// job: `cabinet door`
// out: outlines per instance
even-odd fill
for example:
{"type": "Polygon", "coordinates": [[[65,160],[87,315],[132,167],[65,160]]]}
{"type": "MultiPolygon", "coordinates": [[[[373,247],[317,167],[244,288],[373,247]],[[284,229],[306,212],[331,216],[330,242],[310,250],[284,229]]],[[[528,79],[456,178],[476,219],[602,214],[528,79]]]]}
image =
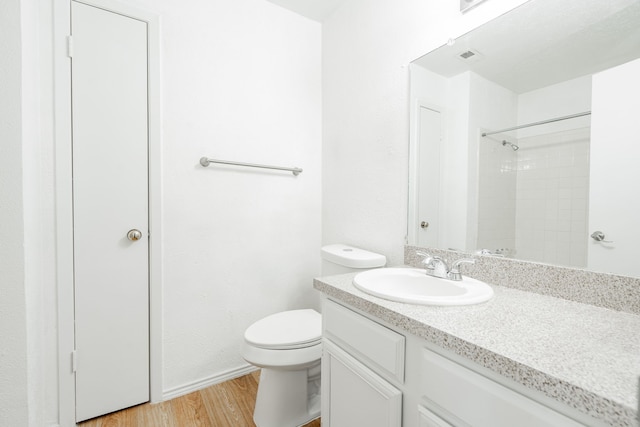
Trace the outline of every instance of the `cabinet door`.
{"type": "Polygon", "coordinates": [[[351,427],[356,426],[379,427],[401,427],[402,399],[402,392],[351,356],[330,341],[324,340],[322,400],[323,404],[322,414],[324,427],[351,427]]]}

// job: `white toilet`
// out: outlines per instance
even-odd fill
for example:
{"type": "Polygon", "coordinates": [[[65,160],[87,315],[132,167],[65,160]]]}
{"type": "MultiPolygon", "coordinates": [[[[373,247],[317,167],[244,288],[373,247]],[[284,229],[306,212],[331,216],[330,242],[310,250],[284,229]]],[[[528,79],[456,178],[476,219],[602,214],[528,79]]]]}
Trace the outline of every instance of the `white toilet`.
{"type": "MultiPolygon", "coordinates": [[[[310,309],[302,309],[282,312],[270,315],[254,323],[245,331],[242,355],[247,362],[262,368],[253,419],[257,427],[297,427],[303,425],[320,416],[320,365],[322,353],[321,334],[322,328],[321,316],[317,311],[310,309]]],[[[337,274],[385,266],[386,260],[384,256],[344,245],[329,245],[322,248],[323,265],[322,270],[323,275],[337,274]]]]}

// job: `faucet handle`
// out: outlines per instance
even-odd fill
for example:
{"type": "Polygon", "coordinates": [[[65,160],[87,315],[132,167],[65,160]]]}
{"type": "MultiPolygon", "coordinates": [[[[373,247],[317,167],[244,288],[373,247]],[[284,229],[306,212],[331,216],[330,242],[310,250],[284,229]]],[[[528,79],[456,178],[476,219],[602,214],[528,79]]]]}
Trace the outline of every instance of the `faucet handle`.
{"type": "Polygon", "coordinates": [[[424,257],[421,261],[421,262],[426,270],[426,274],[432,275],[434,274],[435,268],[434,261],[442,260],[441,259],[441,258],[422,251],[415,251],[416,255],[424,257]]]}
{"type": "Polygon", "coordinates": [[[416,251],[416,254],[420,256],[424,257],[421,263],[424,264],[427,269],[434,269],[437,262],[437,264],[444,263],[446,266],[446,261],[442,258],[439,256],[434,256],[425,252],[420,251],[416,251]],[[435,261],[436,263],[433,262],[435,261]]]}
{"type": "Polygon", "coordinates": [[[460,272],[460,265],[465,263],[468,264],[475,264],[476,260],[472,258],[463,258],[458,260],[453,263],[449,272],[449,279],[454,280],[462,280],[462,276],[460,272]]]}
{"type": "Polygon", "coordinates": [[[423,256],[422,264],[423,264],[426,270],[426,274],[432,276],[445,279],[449,278],[449,274],[450,272],[447,260],[439,256],[433,256],[427,253],[419,251],[416,251],[416,255],[423,256]]]}
{"type": "Polygon", "coordinates": [[[419,251],[415,251],[416,255],[424,257],[421,261],[421,262],[427,270],[434,270],[433,260],[441,260],[441,258],[437,256],[433,256],[430,254],[425,252],[419,251]]]}
{"type": "Polygon", "coordinates": [[[424,264],[428,264],[433,258],[433,256],[425,252],[420,251],[416,251],[415,254],[419,256],[423,257],[423,259],[421,262],[424,264]]]}

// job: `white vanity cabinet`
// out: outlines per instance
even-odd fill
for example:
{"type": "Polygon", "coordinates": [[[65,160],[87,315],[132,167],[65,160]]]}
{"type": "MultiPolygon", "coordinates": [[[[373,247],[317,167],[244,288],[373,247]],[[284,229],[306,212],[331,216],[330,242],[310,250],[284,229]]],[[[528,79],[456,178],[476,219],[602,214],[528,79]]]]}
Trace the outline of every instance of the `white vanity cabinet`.
{"type": "Polygon", "coordinates": [[[456,355],[451,354],[420,338],[381,324],[373,317],[363,315],[325,297],[323,306],[322,427],[386,427],[390,426],[419,427],[555,427],[601,426],[594,419],[516,384],[509,385],[509,381],[456,355]]]}

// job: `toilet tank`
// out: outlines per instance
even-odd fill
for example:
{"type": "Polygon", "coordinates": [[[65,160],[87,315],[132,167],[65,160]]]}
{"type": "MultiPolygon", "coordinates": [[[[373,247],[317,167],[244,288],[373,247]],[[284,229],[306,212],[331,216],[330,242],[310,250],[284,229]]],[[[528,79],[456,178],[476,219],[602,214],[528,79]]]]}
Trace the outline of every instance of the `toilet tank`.
{"type": "Polygon", "coordinates": [[[382,255],[354,247],[343,244],[332,244],[321,247],[322,263],[322,276],[355,272],[375,268],[386,266],[386,257],[382,255]]]}

